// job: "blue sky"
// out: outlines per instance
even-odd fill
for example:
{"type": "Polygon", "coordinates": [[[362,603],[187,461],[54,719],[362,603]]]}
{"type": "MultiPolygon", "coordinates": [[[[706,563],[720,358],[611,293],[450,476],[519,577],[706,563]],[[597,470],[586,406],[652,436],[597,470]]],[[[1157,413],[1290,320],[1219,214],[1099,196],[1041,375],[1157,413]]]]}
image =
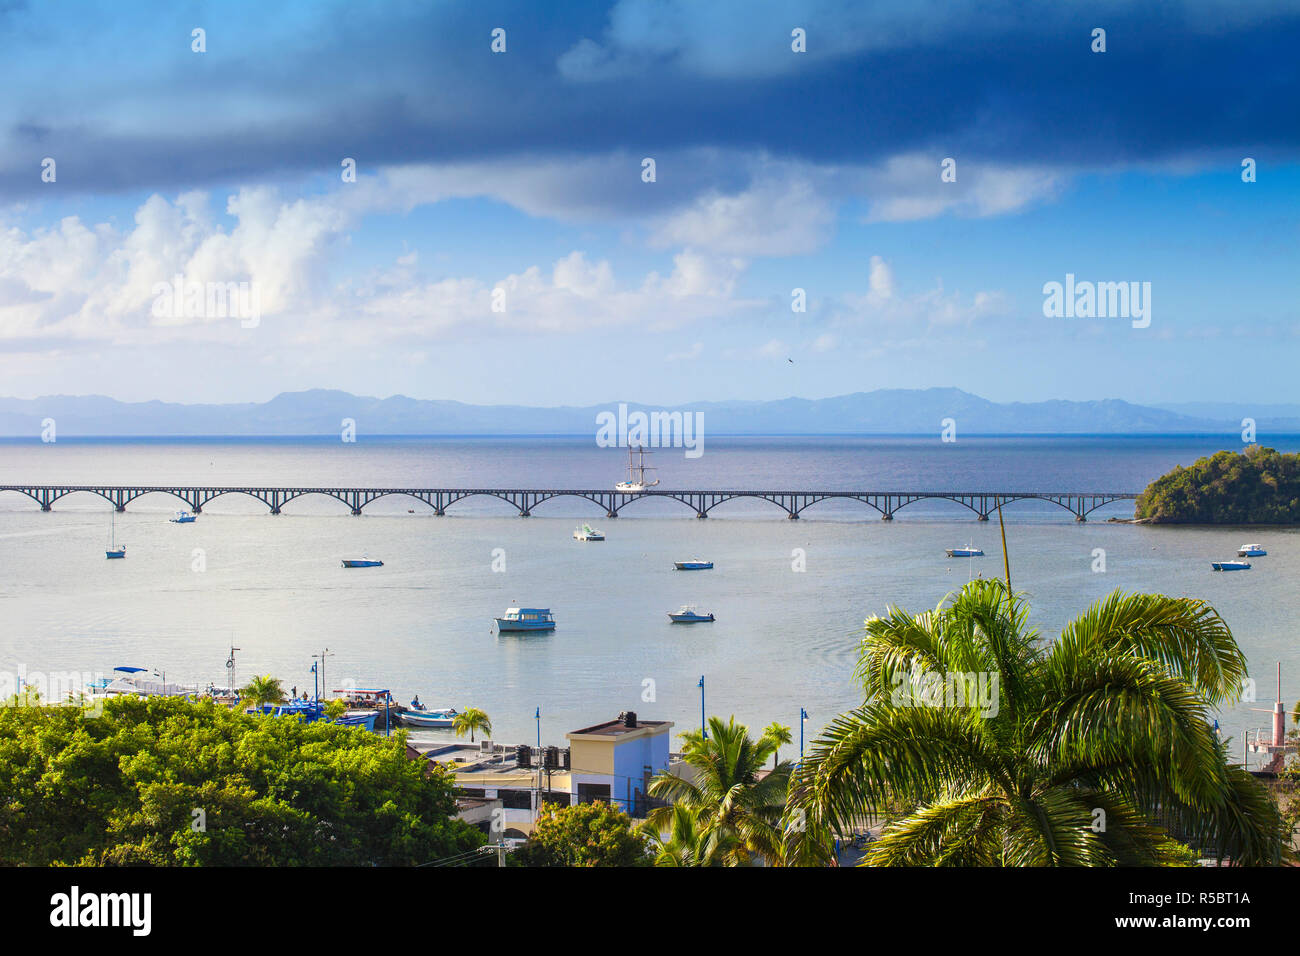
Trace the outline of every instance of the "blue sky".
{"type": "Polygon", "coordinates": [[[998,401],[1119,397],[1149,403],[1224,399],[1291,403],[1300,326],[1300,3],[1169,2],[1147,10],[1125,3],[857,3],[846,0],[615,0],[597,3],[236,3],[30,4],[0,1],[0,175],[0,395],[106,394],[126,400],[251,401],[302,387],[536,405],[817,397],[884,387],[957,386],[998,401]],[[1151,283],[1151,321],[1045,318],[1042,287],[1070,273],[1085,281],[1151,283]],[[259,293],[256,322],[220,314],[157,314],[158,283],[245,284],[259,293]],[[806,30],[807,53],[791,50],[792,29],[806,30]],[[1257,182],[1242,182],[1243,158],[1257,161],[1257,182]],[[956,182],[941,182],[941,162],[956,160],[956,182]],[[356,182],[339,176],[343,158],[356,159],[356,182]],[[806,290],[807,311],[791,311],[793,289],[806,290]],[[506,52],[491,51],[493,29],[505,29],[506,52]],[[645,157],[656,160],[656,182],[641,180],[645,157]],[[205,30],[206,52],[192,50],[192,30],[205,30]],[[1106,30],[1106,52],[1091,50],[1097,27],[1106,30]]]}

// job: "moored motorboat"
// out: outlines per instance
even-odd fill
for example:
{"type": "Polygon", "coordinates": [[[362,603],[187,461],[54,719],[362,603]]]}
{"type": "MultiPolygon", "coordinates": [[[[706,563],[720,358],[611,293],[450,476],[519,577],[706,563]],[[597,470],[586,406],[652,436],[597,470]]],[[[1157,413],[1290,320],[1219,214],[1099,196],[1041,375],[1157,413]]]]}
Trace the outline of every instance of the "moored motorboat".
{"type": "Polygon", "coordinates": [[[675,612],[668,612],[668,615],[673,623],[682,623],[713,622],[715,619],[713,612],[702,613],[698,612],[693,605],[684,605],[675,612]]]}
{"type": "Polygon", "coordinates": [[[677,570],[701,570],[713,568],[713,562],[700,559],[687,560],[689,561],[674,562],[674,565],[677,570]]]}
{"type": "Polygon", "coordinates": [[[602,531],[592,528],[588,524],[584,524],[573,532],[574,539],[585,541],[605,541],[605,536],[602,531]]]}
{"type": "Polygon", "coordinates": [[[946,549],[946,553],[948,557],[970,557],[985,556],[982,550],[974,548],[968,544],[965,548],[946,549]]]}
{"type": "Polygon", "coordinates": [[[1247,570],[1252,567],[1250,563],[1245,561],[1222,561],[1220,562],[1212,562],[1212,569],[1216,571],[1228,571],[1247,570]]]}
{"type": "Polygon", "coordinates": [[[342,566],[346,568],[382,567],[384,563],[382,560],[369,559],[364,557],[359,559],[342,559],[342,566]]]}
{"type": "Polygon", "coordinates": [[[495,619],[500,632],[544,631],[555,630],[556,624],[550,609],[540,608],[517,608],[508,608],[504,616],[495,619]]]}
{"type": "Polygon", "coordinates": [[[1237,553],[1239,557],[1258,557],[1267,555],[1267,551],[1258,543],[1243,544],[1237,553]]]}
{"type": "Polygon", "coordinates": [[[454,720],[459,712],[454,708],[444,708],[432,710],[406,710],[398,716],[401,722],[409,726],[431,728],[451,728],[454,724],[454,720]]]}
{"type": "Polygon", "coordinates": [[[195,513],[186,511],[180,511],[172,518],[168,520],[172,523],[194,523],[197,517],[195,513]]]}

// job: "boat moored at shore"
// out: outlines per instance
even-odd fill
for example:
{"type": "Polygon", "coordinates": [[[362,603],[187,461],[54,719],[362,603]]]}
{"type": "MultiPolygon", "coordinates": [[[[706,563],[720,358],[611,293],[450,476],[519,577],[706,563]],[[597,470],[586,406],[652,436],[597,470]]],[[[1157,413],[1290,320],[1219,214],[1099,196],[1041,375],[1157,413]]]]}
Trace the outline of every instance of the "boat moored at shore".
{"type": "Polygon", "coordinates": [[[454,725],[455,717],[460,713],[454,708],[444,708],[432,710],[405,710],[398,716],[401,722],[409,726],[439,729],[450,728],[454,725]]]}

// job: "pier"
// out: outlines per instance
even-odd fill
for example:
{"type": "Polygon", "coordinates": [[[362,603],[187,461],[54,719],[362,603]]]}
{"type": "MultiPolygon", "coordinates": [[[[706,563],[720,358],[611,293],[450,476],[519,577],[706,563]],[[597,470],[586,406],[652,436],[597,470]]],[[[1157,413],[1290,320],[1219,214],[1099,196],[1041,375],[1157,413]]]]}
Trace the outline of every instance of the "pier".
{"type": "Polygon", "coordinates": [[[177,498],[198,514],[206,504],[224,495],[243,494],[265,503],[272,514],[279,514],[286,503],[308,495],[322,495],[340,500],[357,516],[372,502],[391,496],[407,496],[431,507],[435,515],[444,515],[447,508],[470,497],[494,497],[512,504],[525,518],[542,502],[561,497],[584,498],[602,509],[609,518],[618,517],[621,510],[641,500],[654,498],[674,500],[693,510],[698,518],[706,518],[711,510],[724,502],[741,498],[764,499],[785,512],[789,519],[798,519],[803,511],[824,500],[843,499],[858,501],[877,511],[882,520],[891,520],[900,509],[922,500],[949,500],[969,509],[980,521],[986,521],[998,506],[1026,500],[1047,501],[1064,509],[1083,522],[1096,509],[1117,501],[1137,499],[1137,492],[973,492],[951,491],[880,492],[862,491],[663,490],[655,487],[634,493],[601,489],[480,489],[345,487],[256,487],[93,485],[27,485],[0,485],[0,489],[28,496],[47,512],[64,496],[82,491],[106,499],[120,513],[134,500],[149,494],[163,494],[177,498]]]}

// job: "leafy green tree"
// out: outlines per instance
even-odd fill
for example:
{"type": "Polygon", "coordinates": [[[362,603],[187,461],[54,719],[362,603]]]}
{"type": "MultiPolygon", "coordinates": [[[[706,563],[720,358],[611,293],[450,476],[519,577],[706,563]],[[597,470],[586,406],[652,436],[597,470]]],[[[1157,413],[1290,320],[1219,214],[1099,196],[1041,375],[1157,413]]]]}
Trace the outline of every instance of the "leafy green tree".
{"type": "Polygon", "coordinates": [[[650,865],[645,836],[633,829],[628,815],[602,801],[570,806],[543,805],[536,826],[528,841],[510,856],[511,865],[541,867],[621,867],[650,865]]]}
{"type": "Polygon", "coordinates": [[[240,690],[241,706],[259,709],[265,704],[278,704],[286,702],[287,696],[282,686],[281,681],[268,675],[254,677],[244,689],[240,690]]]}
{"type": "Polygon", "coordinates": [[[0,865],[414,865],[461,853],[482,845],[483,837],[473,828],[456,819],[452,777],[438,768],[425,777],[425,762],[407,760],[403,734],[386,739],[319,721],[250,716],[204,701],[126,696],[106,700],[101,717],[85,718],[79,708],[59,706],[0,709],[0,865]]]}
{"type": "MultiPolygon", "coordinates": [[[[775,753],[776,744],[765,736],[754,742],[745,725],[711,716],[708,722],[709,736],[705,739],[698,730],[684,734],[683,760],[693,771],[691,778],[668,771],[657,774],[650,782],[648,794],[692,811],[709,859],[716,859],[726,865],[747,865],[756,857],[772,864],[780,861],[783,850],[781,822],[791,770],[790,761],[781,761],[771,770],[761,774],[768,757],[775,753]]],[[[675,823],[672,806],[662,806],[649,811],[647,823],[660,830],[669,830],[675,823]]]]}
{"type": "Polygon", "coordinates": [[[1212,709],[1236,699],[1247,664],[1223,619],[1205,602],[1153,594],[1111,594],[1068,624],[1055,641],[1044,641],[1028,625],[1028,607],[998,580],[967,584],[950,603],[916,616],[895,608],[868,621],[858,671],[867,699],[862,707],[837,718],[815,742],[792,783],[786,862],[826,863],[832,838],[886,814],[892,800],[904,808],[870,847],[863,862],[873,865],[1154,865],[1185,860],[1186,850],[1170,840],[1169,831],[1236,864],[1275,864],[1282,859],[1279,812],[1267,793],[1242,767],[1231,765],[1210,724],[1212,709]],[[953,675],[979,674],[997,692],[971,706],[953,675]],[[945,689],[935,697],[935,677],[945,689]]]}
{"type": "Polygon", "coordinates": [[[763,739],[771,741],[773,745],[773,767],[777,766],[779,756],[776,748],[792,743],[792,732],[789,726],[773,722],[766,727],[763,732],[763,739]]]}
{"type": "Polygon", "coordinates": [[[336,720],[344,715],[347,710],[347,704],[343,699],[333,698],[323,702],[323,708],[325,716],[330,720],[336,720]]]}
{"type": "Polygon", "coordinates": [[[487,739],[493,731],[491,721],[487,713],[480,709],[471,707],[457,714],[453,719],[453,728],[457,736],[463,736],[468,733],[471,737],[471,743],[475,742],[475,732],[482,733],[487,739]]]}
{"type": "Polygon", "coordinates": [[[1300,522],[1300,454],[1280,454],[1275,449],[1251,445],[1244,454],[1224,451],[1199,459],[1189,469],[1179,466],[1152,482],[1135,502],[1135,516],[1151,522],[1257,524],[1291,524],[1300,522]]]}

